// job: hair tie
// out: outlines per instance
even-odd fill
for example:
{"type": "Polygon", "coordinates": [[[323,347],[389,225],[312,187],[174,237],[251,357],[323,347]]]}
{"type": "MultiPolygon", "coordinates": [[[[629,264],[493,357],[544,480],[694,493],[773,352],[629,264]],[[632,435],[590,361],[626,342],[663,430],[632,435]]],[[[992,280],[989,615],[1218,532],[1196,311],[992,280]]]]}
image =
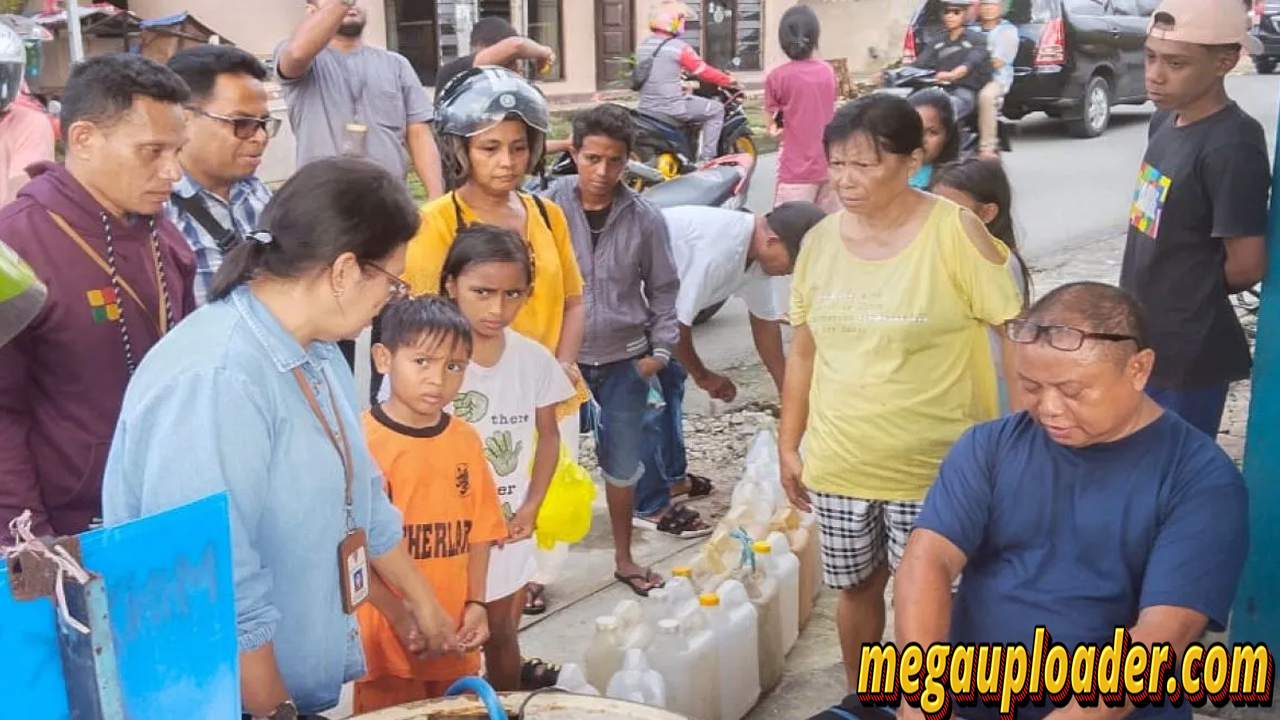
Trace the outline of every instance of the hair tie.
{"type": "Polygon", "coordinates": [[[248,234],[247,238],[261,245],[267,245],[273,242],[274,240],[273,236],[268,232],[264,230],[260,230],[248,234]]]}

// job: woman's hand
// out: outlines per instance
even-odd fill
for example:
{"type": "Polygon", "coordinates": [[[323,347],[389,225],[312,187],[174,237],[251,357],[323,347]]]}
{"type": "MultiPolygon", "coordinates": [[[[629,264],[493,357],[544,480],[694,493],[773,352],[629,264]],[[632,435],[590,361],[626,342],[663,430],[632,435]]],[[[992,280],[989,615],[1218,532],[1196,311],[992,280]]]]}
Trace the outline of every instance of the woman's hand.
{"type": "Polygon", "coordinates": [[[458,646],[458,640],[453,620],[446,614],[435,599],[431,597],[426,601],[411,604],[410,609],[413,620],[423,637],[425,648],[417,653],[421,656],[432,655],[454,652],[458,646]]]}
{"type": "Polygon", "coordinates": [[[481,605],[469,602],[465,606],[462,623],[458,630],[457,636],[461,653],[479,650],[489,637],[489,630],[487,616],[487,609],[481,605]]]}
{"type": "Polygon", "coordinates": [[[508,522],[509,533],[508,542],[514,542],[526,539],[532,536],[535,528],[537,515],[539,508],[527,502],[522,505],[508,522]]]}
{"type": "Polygon", "coordinates": [[[792,505],[797,509],[803,512],[812,512],[808,490],[802,483],[803,463],[797,451],[784,451],[779,454],[781,483],[792,505]]]}

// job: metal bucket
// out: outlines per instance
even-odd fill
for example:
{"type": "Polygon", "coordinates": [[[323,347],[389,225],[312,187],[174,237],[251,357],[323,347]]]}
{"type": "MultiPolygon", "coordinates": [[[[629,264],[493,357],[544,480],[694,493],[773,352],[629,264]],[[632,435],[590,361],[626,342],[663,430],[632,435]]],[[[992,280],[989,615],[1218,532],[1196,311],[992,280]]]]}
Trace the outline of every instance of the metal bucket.
{"type": "MultiPolygon", "coordinates": [[[[675,714],[662,709],[609,698],[560,692],[545,692],[533,693],[522,692],[499,694],[510,720],[687,720],[686,716],[675,714]],[[518,714],[523,704],[523,716],[518,714]]],[[[349,720],[483,720],[489,717],[482,703],[473,696],[459,696],[416,702],[353,717],[349,720]]]]}

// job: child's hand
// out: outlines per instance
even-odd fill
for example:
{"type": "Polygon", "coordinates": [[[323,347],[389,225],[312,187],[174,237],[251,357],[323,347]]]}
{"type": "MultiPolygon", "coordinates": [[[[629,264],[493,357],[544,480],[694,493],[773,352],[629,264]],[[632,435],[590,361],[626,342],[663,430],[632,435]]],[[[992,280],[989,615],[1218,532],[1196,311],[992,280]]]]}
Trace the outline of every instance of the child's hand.
{"type": "Polygon", "coordinates": [[[486,607],[475,603],[468,603],[465,607],[462,623],[458,630],[459,652],[469,652],[477,650],[489,639],[489,632],[486,607]]]}
{"type": "Polygon", "coordinates": [[[510,520],[508,524],[509,532],[508,541],[513,542],[526,539],[532,536],[535,527],[538,507],[525,502],[510,520]]]}

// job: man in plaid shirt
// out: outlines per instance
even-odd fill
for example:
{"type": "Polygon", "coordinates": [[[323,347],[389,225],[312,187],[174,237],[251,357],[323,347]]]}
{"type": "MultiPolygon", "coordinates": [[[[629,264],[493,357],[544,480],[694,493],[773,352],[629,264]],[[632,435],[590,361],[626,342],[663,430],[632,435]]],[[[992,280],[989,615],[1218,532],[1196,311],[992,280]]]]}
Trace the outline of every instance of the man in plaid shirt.
{"type": "Polygon", "coordinates": [[[225,253],[256,229],[259,216],[272,194],[255,173],[268,143],[278,130],[281,122],[270,114],[265,86],[267,69],[257,58],[243,50],[228,46],[204,45],[175,54],[167,64],[191,86],[191,101],[187,113],[188,139],[179,156],[185,175],[174,187],[166,212],[195,252],[197,264],[194,292],[196,302],[202,305],[225,253]]]}

